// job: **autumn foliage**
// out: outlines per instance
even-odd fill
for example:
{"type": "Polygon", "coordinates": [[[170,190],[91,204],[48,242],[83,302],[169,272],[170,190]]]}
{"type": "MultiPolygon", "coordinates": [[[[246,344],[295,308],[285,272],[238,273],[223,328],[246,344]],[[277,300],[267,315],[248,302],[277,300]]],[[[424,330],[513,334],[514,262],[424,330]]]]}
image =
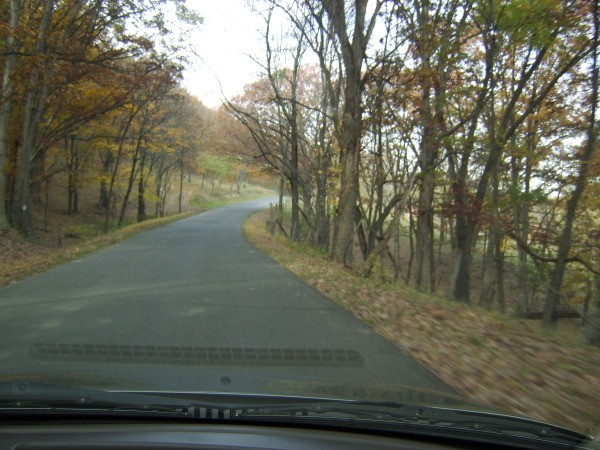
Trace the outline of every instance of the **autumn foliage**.
{"type": "Polygon", "coordinates": [[[576,0],[496,0],[487,2],[442,0],[398,2],[294,2],[270,0],[257,10],[265,19],[262,76],[228,103],[228,110],[250,132],[257,156],[279,174],[291,197],[290,239],[310,243],[365,277],[382,270],[388,280],[415,286],[419,291],[440,293],[451,299],[528,318],[541,318],[547,326],[567,317],[590,322],[600,314],[600,275],[595,188],[597,177],[598,7],[592,2],[576,0]]]}

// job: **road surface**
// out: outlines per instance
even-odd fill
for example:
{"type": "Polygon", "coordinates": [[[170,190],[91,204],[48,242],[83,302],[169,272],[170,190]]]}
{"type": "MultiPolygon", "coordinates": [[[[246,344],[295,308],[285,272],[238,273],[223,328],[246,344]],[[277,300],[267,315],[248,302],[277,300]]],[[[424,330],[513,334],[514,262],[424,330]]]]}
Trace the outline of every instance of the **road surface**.
{"type": "Polygon", "coordinates": [[[374,387],[406,386],[438,391],[453,392],[437,376],[420,365],[408,355],[375,333],[370,328],[254,248],[244,239],[241,229],[242,223],[252,212],[265,207],[269,201],[260,200],[217,209],[140,234],[123,242],[0,290],[0,373],[4,379],[23,374],[32,377],[74,377],[90,384],[117,379],[134,380],[142,386],[249,391],[274,391],[308,387],[318,393],[331,394],[334,384],[374,387]]]}

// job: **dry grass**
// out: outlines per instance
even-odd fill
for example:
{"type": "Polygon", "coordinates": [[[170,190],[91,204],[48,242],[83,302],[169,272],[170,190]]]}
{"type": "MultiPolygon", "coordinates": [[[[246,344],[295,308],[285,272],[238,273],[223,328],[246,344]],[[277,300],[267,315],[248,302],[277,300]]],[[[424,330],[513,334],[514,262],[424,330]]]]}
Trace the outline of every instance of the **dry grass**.
{"type": "Polygon", "coordinates": [[[434,296],[422,294],[400,285],[380,284],[357,276],[314,251],[300,245],[291,244],[283,238],[270,236],[265,226],[268,212],[254,214],[244,225],[245,234],[253,244],[330,298],[370,325],[374,330],[406,351],[469,399],[529,417],[533,417],[595,435],[600,434],[600,353],[597,348],[584,345],[580,335],[571,331],[550,333],[541,329],[537,323],[509,318],[478,308],[455,303],[434,296]]]}
{"type": "Polygon", "coordinates": [[[93,252],[99,249],[119,242],[138,233],[193,215],[194,211],[185,213],[154,219],[120,228],[105,235],[84,239],[80,239],[78,243],[72,245],[60,247],[49,247],[39,244],[35,244],[24,239],[15,232],[0,232],[0,287],[12,283],[60,264],[93,252]]]}
{"type": "MultiPolygon", "coordinates": [[[[257,185],[246,185],[241,194],[237,194],[227,183],[222,188],[210,192],[203,188],[197,178],[184,184],[183,212],[128,225],[112,230],[107,234],[103,233],[103,216],[99,214],[96,206],[97,198],[97,185],[83,186],[80,195],[80,213],[67,215],[65,211],[65,187],[58,178],[52,189],[49,211],[48,222],[44,228],[43,209],[40,204],[34,212],[37,238],[35,241],[27,240],[14,231],[4,232],[0,230],[0,287],[4,286],[68,261],[77,258],[118,242],[140,232],[163,225],[206,210],[225,205],[275,195],[272,191],[257,185]]],[[[167,201],[167,212],[177,210],[178,196],[176,191],[167,201]]],[[[134,206],[129,208],[126,223],[135,221],[137,212],[134,206]]]]}

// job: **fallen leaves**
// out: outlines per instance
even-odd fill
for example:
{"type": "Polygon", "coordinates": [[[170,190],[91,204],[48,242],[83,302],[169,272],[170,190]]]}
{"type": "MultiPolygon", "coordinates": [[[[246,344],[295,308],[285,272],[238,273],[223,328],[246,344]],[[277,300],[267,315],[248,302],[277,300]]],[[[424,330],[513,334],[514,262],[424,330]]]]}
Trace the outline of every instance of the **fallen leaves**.
{"type": "Polygon", "coordinates": [[[181,214],[173,215],[134,224],[112,231],[108,234],[85,239],[81,244],[61,247],[55,247],[32,243],[14,231],[0,233],[0,288],[37,273],[42,272],[56,265],[69,261],[107,246],[114,244],[134,235],[134,234],[167,224],[191,215],[195,212],[187,212],[181,214]]]}
{"type": "Polygon", "coordinates": [[[246,222],[244,230],[251,242],[320,291],[370,325],[375,331],[407,351],[422,364],[429,368],[469,399],[528,417],[532,417],[592,434],[600,433],[600,352],[567,335],[558,333],[550,334],[526,321],[497,316],[483,309],[459,304],[437,297],[424,295],[399,285],[379,285],[354,275],[316,252],[290,244],[287,240],[270,236],[263,225],[262,213],[257,213],[246,222]]]}

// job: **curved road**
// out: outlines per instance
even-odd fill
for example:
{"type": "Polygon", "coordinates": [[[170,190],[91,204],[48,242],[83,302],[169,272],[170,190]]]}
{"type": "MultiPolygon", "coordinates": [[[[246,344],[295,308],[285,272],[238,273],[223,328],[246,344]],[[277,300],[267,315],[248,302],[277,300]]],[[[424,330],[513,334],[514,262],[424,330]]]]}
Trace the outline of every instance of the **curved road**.
{"type": "Polygon", "coordinates": [[[439,391],[452,392],[437,376],[424,368],[404,352],[373,332],[370,328],[251,246],[242,235],[241,225],[251,212],[268,206],[268,199],[213,210],[136,236],[121,243],[0,290],[0,373],[4,379],[23,374],[30,376],[79,379],[82,384],[100,385],[114,379],[126,379],[144,386],[195,389],[199,388],[246,391],[293,391],[297,387],[308,387],[318,393],[335,393],[331,386],[337,384],[383,387],[403,385],[439,391]]]}

